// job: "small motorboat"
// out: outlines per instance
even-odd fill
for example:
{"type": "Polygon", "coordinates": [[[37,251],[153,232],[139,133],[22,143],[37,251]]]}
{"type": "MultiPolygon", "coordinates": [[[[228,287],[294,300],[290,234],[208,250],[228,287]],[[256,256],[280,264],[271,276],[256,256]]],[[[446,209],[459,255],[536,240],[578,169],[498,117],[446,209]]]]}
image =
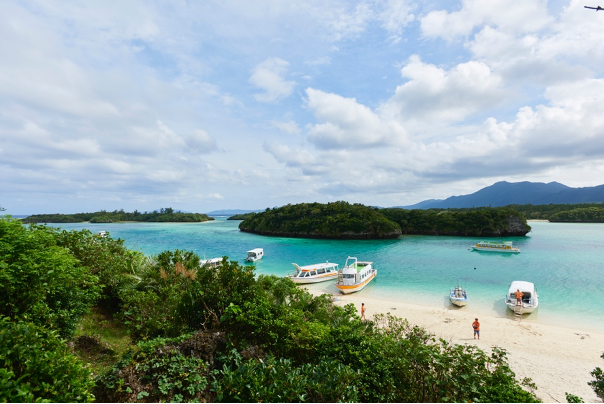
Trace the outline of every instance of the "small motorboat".
{"type": "Polygon", "coordinates": [[[457,306],[462,307],[466,305],[469,299],[466,290],[462,287],[458,285],[457,287],[451,288],[449,297],[450,301],[452,304],[457,306]]]}
{"type": "Polygon", "coordinates": [[[518,247],[514,247],[512,241],[504,242],[488,242],[482,241],[470,247],[476,251],[498,252],[509,253],[520,253],[520,249],[518,247]]]}
{"type": "Polygon", "coordinates": [[[206,259],[200,260],[200,264],[203,268],[203,266],[210,268],[215,268],[220,266],[222,262],[223,259],[218,257],[216,258],[206,259]]]}
{"type": "Polygon", "coordinates": [[[538,299],[539,297],[534,284],[526,281],[514,281],[510,284],[508,292],[505,298],[505,303],[509,309],[513,311],[517,315],[528,314],[534,312],[538,307],[538,299]],[[520,291],[519,295],[522,300],[518,300],[516,295],[520,291]]]}
{"type": "Polygon", "coordinates": [[[250,262],[254,262],[261,259],[263,257],[264,253],[262,248],[257,248],[247,251],[247,256],[244,261],[250,262]]]}

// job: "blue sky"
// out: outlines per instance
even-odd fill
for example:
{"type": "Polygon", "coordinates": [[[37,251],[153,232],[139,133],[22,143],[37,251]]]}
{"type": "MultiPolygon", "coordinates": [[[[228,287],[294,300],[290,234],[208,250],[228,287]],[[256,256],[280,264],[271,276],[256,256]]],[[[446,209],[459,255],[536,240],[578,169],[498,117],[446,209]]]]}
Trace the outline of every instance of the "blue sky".
{"type": "Polygon", "coordinates": [[[9,1],[0,4],[0,204],[9,214],[66,213],[119,209],[144,211],[167,207],[200,213],[220,209],[262,209],[291,203],[345,201],[381,206],[409,205],[427,199],[472,193],[499,180],[544,182],[557,181],[576,188],[604,184],[604,13],[585,9],[586,1],[542,1],[472,0],[444,2],[372,0],[366,1],[134,1],[72,2],[71,1],[9,1]]]}

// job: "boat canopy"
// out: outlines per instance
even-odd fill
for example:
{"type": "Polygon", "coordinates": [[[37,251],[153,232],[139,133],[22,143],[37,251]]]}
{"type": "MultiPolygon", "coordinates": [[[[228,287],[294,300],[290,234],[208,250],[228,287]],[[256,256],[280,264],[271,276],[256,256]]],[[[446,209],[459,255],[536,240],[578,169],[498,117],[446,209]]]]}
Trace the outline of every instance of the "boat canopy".
{"type": "Polygon", "coordinates": [[[535,287],[533,283],[525,281],[513,281],[510,285],[509,292],[512,293],[516,291],[517,290],[519,290],[524,293],[524,292],[528,292],[532,294],[534,293],[535,289],[535,287]]]}

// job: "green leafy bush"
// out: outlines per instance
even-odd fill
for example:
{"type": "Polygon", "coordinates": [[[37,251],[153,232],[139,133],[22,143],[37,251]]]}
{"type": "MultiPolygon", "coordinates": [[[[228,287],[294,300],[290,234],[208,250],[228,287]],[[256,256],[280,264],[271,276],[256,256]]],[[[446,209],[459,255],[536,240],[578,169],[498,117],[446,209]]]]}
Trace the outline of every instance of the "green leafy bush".
{"type": "Polygon", "coordinates": [[[140,342],[129,352],[108,372],[97,380],[97,394],[99,399],[108,402],[172,402],[207,401],[208,373],[208,368],[203,359],[196,357],[196,352],[189,349],[184,349],[178,345],[189,339],[191,335],[184,335],[178,338],[170,339],[159,338],[146,342],[140,342]]]}
{"type": "Polygon", "coordinates": [[[20,221],[0,217],[0,314],[14,319],[23,319],[58,331],[62,337],[70,337],[74,332],[81,317],[98,298],[100,290],[97,277],[80,264],[67,248],[58,246],[53,229],[43,226],[24,227],[20,221]]]}
{"type": "Polygon", "coordinates": [[[359,401],[357,388],[358,374],[351,368],[328,358],[316,364],[304,364],[297,367],[291,360],[270,356],[262,360],[252,359],[232,368],[226,365],[220,370],[215,372],[215,379],[212,386],[216,394],[215,401],[220,402],[355,402],[359,401]]]}
{"type": "Polygon", "coordinates": [[[0,402],[90,402],[95,399],[91,392],[94,383],[89,377],[89,370],[74,355],[70,353],[64,341],[59,338],[56,332],[50,331],[31,323],[21,322],[12,322],[6,317],[0,317],[0,362],[2,366],[0,370],[0,402]]]}
{"type": "MultiPolygon", "coordinates": [[[[592,387],[597,396],[604,401],[604,373],[600,367],[596,367],[590,374],[596,379],[587,383],[592,387]]],[[[604,359],[604,353],[600,358],[604,359]]]]}

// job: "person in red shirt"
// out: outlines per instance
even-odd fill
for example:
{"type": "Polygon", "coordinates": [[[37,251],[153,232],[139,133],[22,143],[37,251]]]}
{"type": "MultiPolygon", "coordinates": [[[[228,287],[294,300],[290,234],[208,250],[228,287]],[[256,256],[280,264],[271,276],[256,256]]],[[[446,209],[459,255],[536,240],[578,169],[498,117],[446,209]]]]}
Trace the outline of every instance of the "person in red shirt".
{"type": "Polygon", "coordinates": [[[472,324],[472,325],[474,332],[474,338],[475,340],[477,336],[479,340],[480,338],[480,324],[477,317],[475,320],[472,324]]]}

